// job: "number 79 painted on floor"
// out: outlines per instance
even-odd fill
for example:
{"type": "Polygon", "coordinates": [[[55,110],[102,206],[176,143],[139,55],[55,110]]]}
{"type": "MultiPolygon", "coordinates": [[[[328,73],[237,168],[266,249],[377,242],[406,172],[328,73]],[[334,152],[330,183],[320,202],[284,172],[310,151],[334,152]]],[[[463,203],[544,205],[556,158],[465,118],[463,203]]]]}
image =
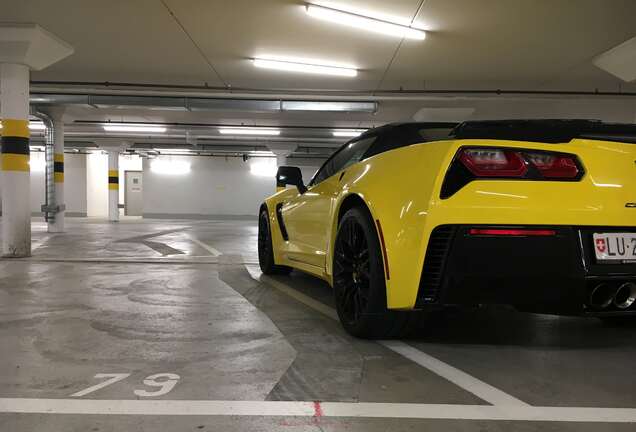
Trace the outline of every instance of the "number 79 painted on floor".
{"type": "MultiPolygon", "coordinates": [[[[135,395],[141,397],[155,397],[167,394],[173,389],[180,379],[179,375],[171,373],[160,373],[148,376],[143,380],[143,384],[150,387],[158,387],[157,391],[149,391],[142,389],[133,390],[135,395]]],[[[75,393],[70,397],[82,397],[128,378],[132,374],[128,373],[98,373],[93,377],[98,379],[107,378],[107,380],[95,385],[75,393]]]]}

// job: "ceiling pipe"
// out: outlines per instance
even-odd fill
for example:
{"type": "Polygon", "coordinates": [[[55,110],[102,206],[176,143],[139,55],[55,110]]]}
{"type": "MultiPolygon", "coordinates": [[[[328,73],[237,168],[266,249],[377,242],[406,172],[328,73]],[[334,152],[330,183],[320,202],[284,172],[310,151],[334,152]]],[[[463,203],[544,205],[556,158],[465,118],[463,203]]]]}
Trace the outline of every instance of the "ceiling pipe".
{"type": "Polygon", "coordinates": [[[41,120],[44,124],[46,129],[44,133],[45,155],[45,202],[41,207],[46,222],[50,224],[54,222],[57,214],[64,210],[64,205],[57,203],[54,179],[54,161],[55,135],[55,129],[53,120],[49,115],[33,107],[30,113],[41,120]]]}
{"type": "Polygon", "coordinates": [[[464,98],[487,97],[543,97],[552,98],[575,97],[594,97],[631,98],[636,97],[636,91],[567,90],[481,89],[424,89],[350,90],[306,89],[292,90],[286,89],[234,88],[230,91],[223,87],[115,82],[37,81],[31,81],[33,91],[38,92],[80,93],[110,95],[121,94],[143,96],[163,95],[217,98],[257,98],[265,96],[281,99],[297,99],[301,97],[308,100],[336,100],[345,98],[351,101],[388,101],[411,100],[429,100],[436,97],[444,99],[451,97],[464,98]]]}
{"type": "Polygon", "coordinates": [[[33,90],[30,96],[30,103],[40,105],[76,105],[101,109],[141,109],[192,112],[223,111],[256,112],[313,112],[317,111],[328,112],[354,112],[372,114],[377,112],[378,106],[377,101],[356,101],[338,100],[324,101],[291,99],[287,100],[282,98],[270,99],[263,99],[231,97],[195,97],[191,96],[181,97],[162,95],[106,94],[84,93],[86,94],[49,93],[33,90]]]}

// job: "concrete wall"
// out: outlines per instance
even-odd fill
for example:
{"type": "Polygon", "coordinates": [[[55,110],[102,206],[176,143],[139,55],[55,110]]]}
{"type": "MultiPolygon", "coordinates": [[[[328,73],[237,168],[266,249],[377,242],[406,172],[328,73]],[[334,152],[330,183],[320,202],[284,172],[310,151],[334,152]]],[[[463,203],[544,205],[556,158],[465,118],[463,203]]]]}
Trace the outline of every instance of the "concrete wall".
{"type": "MultiPolygon", "coordinates": [[[[144,217],[166,217],[207,218],[236,216],[247,217],[256,217],[260,203],[268,196],[275,192],[275,181],[273,176],[258,176],[251,173],[251,163],[267,163],[272,158],[253,158],[246,162],[239,158],[199,157],[181,156],[164,156],[149,160],[144,160],[144,217]],[[189,172],[169,173],[171,167],[185,169],[189,164],[189,172]]],[[[309,179],[317,167],[302,167],[304,177],[309,179]]]]}
{"type": "Polygon", "coordinates": [[[76,214],[85,216],[87,213],[87,185],[86,180],[87,160],[86,155],[74,154],[65,154],[65,198],[67,209],[67,214],[72,215],[76,214]]]}
{"type": "MultiPolygon", "coordinates": [[[[86,155],[82,154],[65,154],[65,196],[66,212],[68,216],[85,216],[87,211],[86,206],[86,155]]],[[[30,158],[31,171],[30,176],[30,196],[31,210],[33,214],[41,214],[41,206],[45,201],[45,157],[44,152],[32,152],[30,158]]],[[[0,203],[1,199],[1,175],[0,177],[0,203]]]]}
{"type": "Polygon", "coordinates": [[[108,217],[108,154],[96,153],[87,154],[86,165],[87,210],[88,217],[108,217]]]}

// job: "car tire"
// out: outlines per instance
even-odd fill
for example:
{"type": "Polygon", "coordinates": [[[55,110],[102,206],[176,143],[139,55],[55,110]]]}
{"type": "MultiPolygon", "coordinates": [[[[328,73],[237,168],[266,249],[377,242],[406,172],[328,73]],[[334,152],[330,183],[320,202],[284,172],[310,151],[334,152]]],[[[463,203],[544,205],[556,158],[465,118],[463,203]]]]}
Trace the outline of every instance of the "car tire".
{"type": "Polygon", "coordinates": [[[415,314],[406,312],[391,311],[387,309],[385,276],[384,265],[380,244],[374,222],[366,208],[354,207],[346,212],[340,220],[335,241],[333,263],[333,284],[336,309],[342,325],[347,332],[356,337],[372,339],[400,337],[415,314]]]}
{"type": "Polygon", "coordinates": [[[286,275],[293,271],[291,267],[276,265],[274,260],[272,240],[271,230],[269,220],[269,215],[266,209],[263,209],[259,215],[258,246],[258,253],[259,265],[263,273],[267,275],[286,275]]]}

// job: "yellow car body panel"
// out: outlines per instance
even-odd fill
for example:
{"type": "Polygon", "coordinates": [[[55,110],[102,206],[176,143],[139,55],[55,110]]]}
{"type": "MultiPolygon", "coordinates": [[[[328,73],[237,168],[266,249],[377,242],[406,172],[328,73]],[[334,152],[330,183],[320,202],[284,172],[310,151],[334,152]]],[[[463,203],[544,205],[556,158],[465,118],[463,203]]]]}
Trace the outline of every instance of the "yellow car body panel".
{"type": "Polygon", "coordinates": [[[388,309],[408,310],[414,308],[429,238],[434,228],[441,225],[454,224],[553,225],[636,227],[636,210],[626,204],[636,202],[636,144],[578,139],[563,144],[548,144],[520,141],[466,139],[431,142],[407,146],[376,155],[353,165],[314,186],[301,195],[296,188],[288,188],[268,198],[265,203],[269,212],[275,262],[313,274],[331,283],[333,250],[341,204],[350,196],[356,195],[365,202],[374,220],[379,221],[385,242],[389,277],[386,282],[388,309]],[[554,151],[578,155],[586,173],[580,181],[474,180],[447,199],[440,199],[440,191],[447,171],[459,149],[469,147],[502,147],[554,151]],[[277,221],[276,208],[280,203],[290,217],[284,220],[295,236],[301,235],[300,244],[284,240],[277,221]],[[302,216],[295,219],[294,212],[302,216]]]}

